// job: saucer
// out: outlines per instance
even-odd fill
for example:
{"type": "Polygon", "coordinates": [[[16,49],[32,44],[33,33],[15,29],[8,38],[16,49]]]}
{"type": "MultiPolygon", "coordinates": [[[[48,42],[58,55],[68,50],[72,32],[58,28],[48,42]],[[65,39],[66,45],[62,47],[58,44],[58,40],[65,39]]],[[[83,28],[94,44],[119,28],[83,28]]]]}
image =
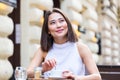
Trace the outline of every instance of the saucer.
{"type": "Polygon", "coordinates": [[[50,80],[65,80],[65,78],[59,77],[49,77],[50,80]]]}

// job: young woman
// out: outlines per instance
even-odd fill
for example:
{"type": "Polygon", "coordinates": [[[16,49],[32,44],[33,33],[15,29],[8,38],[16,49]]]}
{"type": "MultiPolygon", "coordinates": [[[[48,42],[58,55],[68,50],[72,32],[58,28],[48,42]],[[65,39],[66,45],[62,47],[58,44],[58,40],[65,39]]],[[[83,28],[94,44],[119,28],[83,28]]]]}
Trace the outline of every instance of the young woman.
{"type": "Polygon", "coordinates": [[[51,11],[46,11],[45,17],[42,29],[41,44],[40,44],[41,46],[36,52],[34,56],[30,65],[27,70],[28,74],[28,77],[33,77],[34,68],[41,65],[42,62],[42,71],[44,74],[44,76],[48,76],[49,78],[51,72],[56,69],[57,70],[62,70],[63,72],[62,76],[65,78],[72,78],[78,80],[101,80],[101,77],[95,62],[92,57],[92,53],[91,52],[87,46],[81,42],[78,42],[78,40],[72,28],[72,26],[69,20],[63,13],[60,9],[55,8],[51,11]],[[87,70],[89,74],[87,75],[85,75],[85,71],[87,70]],[[44,61],[44,62],[41,61],[45,60],[44,61]]]}

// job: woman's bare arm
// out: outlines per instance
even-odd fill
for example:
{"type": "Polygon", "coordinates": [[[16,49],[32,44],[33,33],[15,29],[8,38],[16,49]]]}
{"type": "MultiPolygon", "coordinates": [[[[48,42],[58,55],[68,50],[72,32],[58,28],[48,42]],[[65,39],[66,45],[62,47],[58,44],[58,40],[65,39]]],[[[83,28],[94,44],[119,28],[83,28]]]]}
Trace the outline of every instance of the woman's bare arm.
{"type": "Polygon", "coordinates": [[[98,69],[94,60],[92,56],[92,54],[88,47],[84,44],[82,43],[78,43],[78,49],[80,53],[80,57],[81,56],[84,63],[89,73],[89,75],[83,76],[77,76],[75,77],[79,79],[76,80],[101,80],[101,77],[98,69]]]}
{"type": "Polygon", "coordinates": [[[29,77],[34,77],[34,68],[40,66],[40,65],[42,62],[44,53],[41,49],[40,47],[35,53],[30,64],[27,69],[28,78],[29,77]]]}

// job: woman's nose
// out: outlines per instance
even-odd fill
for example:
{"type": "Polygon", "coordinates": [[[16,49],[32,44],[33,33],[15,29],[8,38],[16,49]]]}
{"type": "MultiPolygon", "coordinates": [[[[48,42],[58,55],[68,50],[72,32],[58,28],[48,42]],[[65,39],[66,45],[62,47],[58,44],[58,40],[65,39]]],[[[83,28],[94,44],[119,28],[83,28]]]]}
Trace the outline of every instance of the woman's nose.
{"type": "Polygon", "coordinates": [[[61,23],[57,22],[56,26],[59,27],[61,27],[61,23]]]}

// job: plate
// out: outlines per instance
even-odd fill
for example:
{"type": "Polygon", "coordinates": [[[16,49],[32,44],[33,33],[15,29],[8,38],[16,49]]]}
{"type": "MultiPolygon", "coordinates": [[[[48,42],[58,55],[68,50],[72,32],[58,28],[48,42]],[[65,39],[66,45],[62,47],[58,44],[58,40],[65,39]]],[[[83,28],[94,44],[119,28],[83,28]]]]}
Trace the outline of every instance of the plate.
{"type": "Polygon", "coordinates": [[[67,80],[65,78],[59,77],[49,77],[50,80],[67,80]]]}

